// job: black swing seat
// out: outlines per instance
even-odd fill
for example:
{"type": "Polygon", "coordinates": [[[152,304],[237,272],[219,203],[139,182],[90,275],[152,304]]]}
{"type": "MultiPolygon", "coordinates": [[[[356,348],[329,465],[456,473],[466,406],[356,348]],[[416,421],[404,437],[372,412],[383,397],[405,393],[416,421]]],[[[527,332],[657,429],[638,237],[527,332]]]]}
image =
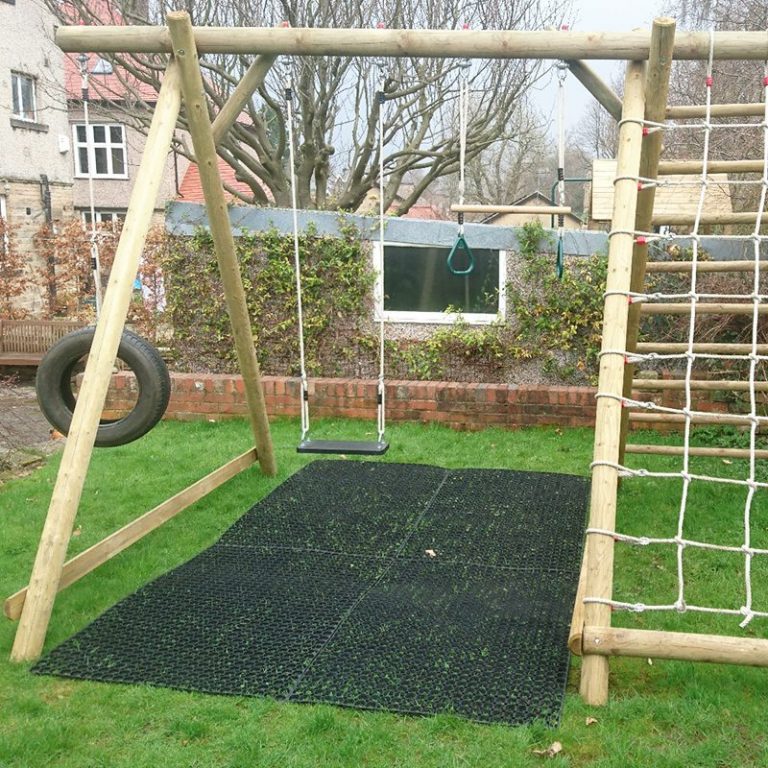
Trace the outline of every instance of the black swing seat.
{"type": "Polygon", "coordinates": [[[331,440],[303,440],[297,447],[297,453],[336,454],[365,455],[382,455],[387,452],[389,445],[386,441],[353,441],[331,440]]]}

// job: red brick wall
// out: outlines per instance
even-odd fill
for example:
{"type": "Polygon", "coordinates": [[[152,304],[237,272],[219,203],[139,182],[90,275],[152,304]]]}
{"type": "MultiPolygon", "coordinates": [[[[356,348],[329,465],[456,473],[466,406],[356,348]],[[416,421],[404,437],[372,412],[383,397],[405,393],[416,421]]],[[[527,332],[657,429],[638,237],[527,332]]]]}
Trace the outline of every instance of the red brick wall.
{"type": "MultiPolygon", "coordinates": [[[[595,389],[586,387],[557,387],[439,382],[388,381],[386,388],[387,419],[395,421],[439,422],[458,429],[479,429],[491,425],[511,427],[529,425],[593,426],[595,414],[595,389]]],[[[173,374],[171,400],[165,417],[183,420],[240,416],[246,413],[243,383],[240,377],[225,375],[173,374]]],[[[371,419],[376,417],[376,382],[371,380],[320,379],[309,382],[311,415],[371,419]]],[[[263,379],[267,409],[270,416],[299,414],[300,390],[298,379],[267,376],[263,379]]],[[[113,417],[124,408],[131,407],[136,385],[131,373],[115,375],[105,417],[113,417]]]]}
{"type": "MultiPolygon", "coordinates": [[[[589,387],[486,384],[439,382],[388,381],[386,388],[387,420],[425,423],[440,422],[457,429],[474,430],[493,425],[511,427],[534,425],[594,426],[596,389],[589,387]]],[[[185,374],[173,373],[172,392],[166,418],[186,420],[240,416],[247,414],[242,380],[239,376],[208,374],[185,374]]],[[[310,381],[310,408],[313,416],[341,417],[374,419],[376,415],[376,382],[372,380],[344,379],[318,379],[310,381]]],[[[298,379],[266,376],[263,380],[268,415],[299,415],[300,389],[298,379]]],[[[132,407],[135,400],[135,381],[131,373],[115,375],[110,392],[105,417],[112,418],[132,407]]],[[[696,391],[694,408],[699,411],[728,412],[732,404],[721,392],[696,391]]],[[[665,390],[634,392],[637,400],[652,400],[663,406],[679,408],[684,404],[684,393],[679,390],[665,390]]],[[[672,423],[633,423],[637,428],[674,429],[679,426],[672,423]]],[[[743,406],[734,408],[735,412],[744,412],[743,406]]]]}

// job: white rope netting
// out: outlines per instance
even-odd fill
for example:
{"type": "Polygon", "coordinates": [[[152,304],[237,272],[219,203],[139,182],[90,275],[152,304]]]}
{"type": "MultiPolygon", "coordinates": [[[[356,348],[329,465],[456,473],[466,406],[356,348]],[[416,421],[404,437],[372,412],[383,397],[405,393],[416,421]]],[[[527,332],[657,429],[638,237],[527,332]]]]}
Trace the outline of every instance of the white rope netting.
{"type": "Polygon", "coordinates": [[[673,547],[676,555],[676,598],[666,603],[652,604],[587,596],[584,602],[608,605],[612,610],[693,612],[741,617],[740,627],[746,627],[753,618],[768,618],[768,604],[757,608],[753,605],[753,559],[768,555],[768,549],[753,547],[753,517],[756,493],[768,491],[768,482],[759,481],[756,456],[758,431],[768,423],[768,416],[760,415],[757,389],[759,365],[768,359],[759,340],[759,317],[768,295],[761,292],[761,246],[768,236],[760,233],[765,217],[764,209],[768,195],[768,61],[764,66],[761,78],[764,112],[759,122],[713,123],[712,104],[714,37],[712,33],[706,77],[705,117],[696,123],[674,124],[640,121],[645,135],[658,131],[702,131],[703,153],[700,177],[696,180],[632,178],[640,189],[650,186],[699,186],[699,194],[690,234],[614,230],[608,235],[631,234],[637,243],[688,241],[691,250],[689,290],[672,293],[622,293],[629,303],[686,302],[689,306],[687,337],[680,350],[668,353],[603,350],[602,355],[622,355],[627,363],[680,361],[684,369],[683,407],[677,408],[602,391],[596,397],[618,399],[625,408],[653,412],[683,422],[680,470],[654,471],[605,461],[595,462],[593,466],[611,466],[621,477],[671,479],[682,483],[675,530],[668,535],[655,537],[631,535],[617,530],[588,528],[588,536],[610,536],[617,542],[642,547],[673,547]],[[701,228],[708,190],[714,184],[709,175],[711,135],[721,129],[755,130],[762,132],[763,168],[760,180],[734,180],[727,183],[760,185],[753,231],[748,234],[706,235],[708,240],[744,241],[752,244],[751,288],[748,293],[716,293],[699,291],[699,265],[702,259],[701,228]],[[695,423],[712,416],[712,412],[695,409],[693,382],[696,364],[707,361],[739,362],[747,369],[748,393],[748,410],[743,413],[718,413],[716,421],[725,425],[742,425],[748,432],[749,446],[745,453],[747,467],[743,477],[717,476],[692,471],[692,430],[695,423]],[[698,539],[686,535],[693,483],[712,483],[731,487],[744,495],[741,544],[731,545],[698,539]],[[686,554],[687,550],[729,553],[743,557],[743,591],[740,606],[713,606],[696,604],[687,601],[686,554]],[[733,346],[733,351],[699,350],[696,335],[697,317],[707,300],[738,300],[751,308],[751,334],[749,343],[733,346]]]}

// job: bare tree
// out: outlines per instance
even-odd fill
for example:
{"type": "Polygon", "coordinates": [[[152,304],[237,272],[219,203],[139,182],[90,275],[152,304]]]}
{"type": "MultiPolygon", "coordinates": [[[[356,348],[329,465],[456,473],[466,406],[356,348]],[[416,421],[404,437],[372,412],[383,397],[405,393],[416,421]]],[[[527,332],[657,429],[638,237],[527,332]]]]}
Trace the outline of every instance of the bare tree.
{"type": "MultiPolygon", "coordinates": [[[[285,76],[290,73],[294,89],[297,197],[300,207],[355,210],[378,180],[379,152],[377,127],[380,108],[384,118],[385,205],[403,214],[437,178],[457,172],[459,147],[457,109],[460,62],[455,60],[401,58],[382,60],[334,57],[299,57],[279,62],[218,149],[220,154],[235,170],[237,179],[248,186],[250,195],[239,194],[248,203],[289,205],[291,197],[283,90],[285,76]],[[400,200],[397,194],[405,177],[419,179],[400,200]],[[374,92],[378,82],[382,82],[386,101],[381,105],[374,92]]],[[[273,26],[285,21],[296,27],[366,27],[378,21],[392,28],[456,29],[458,35],[464,22],[476,29],[535,29],[560,25],[571,0],[513,0],[503,3],[463,2],[459,0],[319,0],[310,3],[299,0],[261,0],[255,4],[241,0],[188,0],[183,4],[197,26],[273,26]]],[[[545,64],[522,60],[489,60],[474,62],[468,74],[473,95],[467,137],[467,160],[500,141],[524,147],[529,126],[522,106],[525,92],[543,73],[545,64]]],[[[216,111],[222,107],[250,62],[246,58],[205,54],[201,59],[207,93],[216,111]]],[[[115,71],[124,73],[127,86],[135,79],[158,88],[164,64],[163,56],[114,55],[115,71]]],[[[115,23],[103,11],[103,0],[45,0],[55,13],[67,15],[66,22],[115,23]]],[[[132,23],[162,22],[167,9],[163,4],[150,20],[135,0],[123,0],[118,14],[132,23]]],[[[132,111],[143,121],[148,112],[132,111]]]]}

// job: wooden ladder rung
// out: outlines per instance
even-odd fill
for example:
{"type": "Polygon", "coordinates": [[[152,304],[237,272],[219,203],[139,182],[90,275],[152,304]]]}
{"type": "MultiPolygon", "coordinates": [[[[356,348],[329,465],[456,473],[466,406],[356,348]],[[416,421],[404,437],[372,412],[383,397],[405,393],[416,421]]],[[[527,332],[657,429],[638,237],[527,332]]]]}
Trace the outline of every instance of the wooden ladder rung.
{"type": "MultiPolygon", "coordinates": [[[[750,458],[750,449],[734,448],[706,447],[689,447],[688,454],[692,456],[697,456],[721,458],[750,458]]],[[[627,444],[625,451],[632,454],[649,454],[673,456],[684,455],[685,451],[683,446],[639,444],[627,444]]],[[[758,449],[753,452],[757,459],[768,459],[768,450],[758,449]]]]}
{"type": "MultiPolygon", "coordinates": [[[[697,272],[718,272],[755,272],[755,260],[735,260],[733,261],[697,261],[697,272]]],[[[646,263],[646,271],[655,273],[662,272],[691,272],[693,261],[656,261],[646,263]]],[[[768,268],[768,260],[760,263],[762,268],[768,268]]]]}
{"type": "MultiPolygon", "coordinates": [[[[739,315],[753,315],[755,306],[751,303],[696,303],[696,315],[726,314],[739,315]]],[[[691,314],[692,303],[680,303],[646,302],[641,300],[632,302],[642,304],[641,314],[652,315],[687,315],[691,314]]],[[[758,305],[757,310],[759,315],[768,314],[768,304],[764,305],[758,305]]]]}
{"type": "MultiPolygon", "coordinates": [[[[763,116],[765,112],[765,103],[758,102],[741,104],[727,103],[710,105],[708,114],[712,117],[740,117],[763,116]]],[[[678,106],[667,106],[666,113],[667,119],[676,120],[700,118],[707,117],[707,105],[680,105],[678,106]]]]}
{"type": "MultiPolygon", "coordinates": [[[[692,415],[691,420],[691,424],[718,424],[738,426],[747,426],[751,424],[750,417],[720,413],[711,413],[709,414],[700,414],[692,415]]],[[[638,412],[634,412],[629,413],[629,417],[630,421],[638,423],[650,423],[654,424],[663,423],[683,423],[687,420],[683,414],[664,412],[659,412],[651,413],[644,411],[638,412]]]]}
{"type": "MultiPolygon", "coordinates": [[[[746,381],[716,380],[690,380],[690,390],[731,391],[750,391],[750,382],[746,381]]],[[[634,390],[685,390],[686,384],[685,379],[635,379],[632,384],[634,390]]],[[[755,381],[753,386],[756,392],[768,392],[768,382],[762,381],[755,381]]]]}
{"type": "MultiPolygon", "coordinates": [[[[747,343],[694,343],[692,353],[704,354],[747,355],[752,352],[752,345],[747,343]]],[[[688,351],[688,343],[677,343],[641,342],[636,345],[636,352],[644,354],[652,353],[663,354],[680,354],[688,351]]],[[[768,344],[757,344],[756,349],[757,354],[768,354],[768,344]]]]}
{"type": "MultiPolygon", "coordinates": [[[[758,213],[757,211],[747,212],[716,213],[705,213],[698,220],[701,225],[756,224],[759,215],[762,224],[768,224],[768,212],[758,213]]],[[[652,223],[657,226],[664,225],[694,225],[697,219],[695,214],[666,212],[652,215],[652,223]]]]}
{"type": "MultiPolygon", "coordinates": [[[[708,161],[707,168],[709,174],[724,173],[764,173],[764,160],[708,161]]],[[[700,175],[703,170],[702,160],[671,160],[659,162],[658,175],[700,175]]]]}

